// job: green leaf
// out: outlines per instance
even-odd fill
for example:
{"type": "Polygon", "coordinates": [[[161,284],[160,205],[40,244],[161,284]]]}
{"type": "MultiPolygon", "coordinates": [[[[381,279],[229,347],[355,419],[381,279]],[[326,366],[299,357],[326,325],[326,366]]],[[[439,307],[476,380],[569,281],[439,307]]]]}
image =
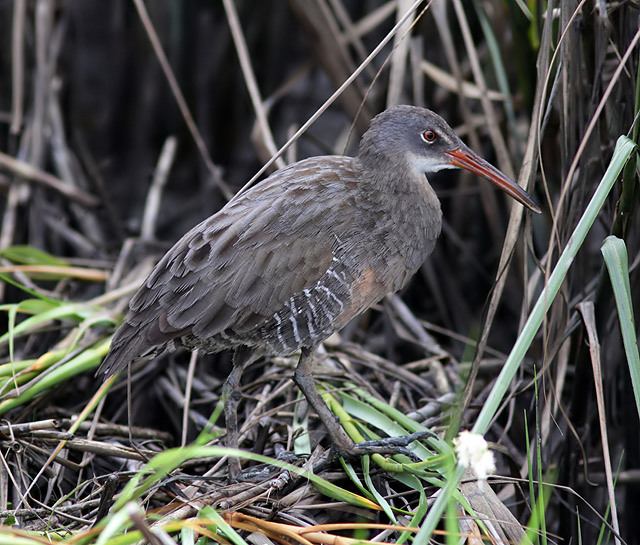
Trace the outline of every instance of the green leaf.
{"type": "Polygon", "coordinates": [[[192,445],[165,451],[155,456],[129,481],[121,493],[113,508],[114,512],[122,508],[130,501],[137,499],[172,471],[188,460],[200,458],[232,456],[256,461],[278,467],[306,478],[312,482],[318,491],[331,498],[364,508],[380,510],[379,506],[370,500],[339,487],[317,476],[310,472],[290,464],[261,455],[237,449],[222,447],[192,445]]]}
{"type": "Polygon", "coordinates": [[[11,330],[0,337],[0,343],[7,342],[13,336],[27,332],[32,329],[45,324],[52,320],[60,320],[67,319],[73,322],[79,322],[97,314],[100,322],[113,322],[109,315],[99,308],[93,307],[83,303],[68,303],[58,305],[52,304],[47,308],[46,304],[42,306],[43,311],[23,321],[19,324],[14,326],[11,330]]]}
{"type": "Polygon", "coordinates": [[[640,359],[633,310],[629,277],[628,260],[626,246],[623,240],[613,236],[609,236],[605,240],[601,249],[609,273],[618,312],[620,326],[632,383],[637,410],[640,416],[640,359]]]}
{"type": "MultiPolygon", "coordinates": [[[[496,413],[508,388],[558,292],[575,257],[600,211],[617,178],[636,146],[634,142],[625,136],[620,136],[610,163],[594,194],[561,255],[546,285],[543,289],[499,375],[493,388],[484,404],[472,431],[484,435],[496,413]]],[[[414,544],[425,545],[436,527],[449,499],[456,488],[463,473],[462,468],[458,467],[447,480],[446,485],[431,508],[420,531],[414,538],[414,544]]]]}
{"type": "Polygon", "coordinates": [[[223,535],[231,541],[235,545],[247,545],[247,543],[211,506],[205,506],[199,513],[199,517],[210,519],[215,525],[215,530],[223,535]]]}
{"type": "Polygon", "coordinates": [[[606,171],[587,207],[570,238],[526,322],[496,381],[495,385],[484,404],[472,431],[483,435],[494,417],[511,382],[556,296],[577,253],[591,228],[619,174],[635,148],[635,143],[625,136],[620,136],[614,154],[606,171]]]}
{"type": "MultiPolygon", "coordinates": [[[[108,352],[110,339],[106,339],[98,342],[93,346],[84,350],[61,365],[45,374],[30,386],[22,391],[18,396],[6,399],[0,403],[0,414],[3,414],[12,409],[40,395],[50,388],[62,383],[70,378],[88,370],[97,367],[100,362],[108,352]]],[[[67,351],[63,350],[52,352],[52,358],[60,357],[67,351]]]]}
{"type": "Polygon", "coordinates": [[[65,266],[69,265],[67,262],[53,255],[33,247],[25,245],[15,245],[0,251],[0,257],[3,257],[16,264],[31,265],[42,265],[65,266]]]}

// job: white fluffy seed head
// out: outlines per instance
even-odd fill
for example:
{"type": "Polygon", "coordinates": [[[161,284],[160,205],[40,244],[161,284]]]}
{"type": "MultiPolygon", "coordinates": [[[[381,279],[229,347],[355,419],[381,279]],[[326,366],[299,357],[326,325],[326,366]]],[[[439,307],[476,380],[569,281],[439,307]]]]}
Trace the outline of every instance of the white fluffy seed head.
{"type": "Polygon", "coordinates": [[[493,474],[496,468],[493,453],[489,450],[487,442],[482,435],[473,433],[468,431],[462,431],[453,441],[458,459],[459,464],[466,468],[471,468],[480,479],[486,479],[488,475],[493,474]]]}

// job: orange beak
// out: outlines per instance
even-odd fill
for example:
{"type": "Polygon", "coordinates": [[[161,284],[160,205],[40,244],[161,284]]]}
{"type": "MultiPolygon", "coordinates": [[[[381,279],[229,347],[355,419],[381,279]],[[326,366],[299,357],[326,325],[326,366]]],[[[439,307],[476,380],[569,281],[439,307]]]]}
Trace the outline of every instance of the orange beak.
{"type": "Polygon", "coordinates": [[[465,146],[444,153],[450,158],[450,164],[456,167],[462,168],[474,173],[488,180],[506,193],[531,210],[536,213],[541,213],[541,208],[525,190],[495,167],[480,157],[471,150],[465,146]]]}

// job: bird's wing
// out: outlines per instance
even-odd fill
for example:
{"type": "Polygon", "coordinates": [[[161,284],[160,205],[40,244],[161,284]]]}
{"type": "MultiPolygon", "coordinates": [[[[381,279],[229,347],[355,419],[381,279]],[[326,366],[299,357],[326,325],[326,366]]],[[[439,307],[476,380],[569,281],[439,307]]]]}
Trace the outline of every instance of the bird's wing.
{"type": "Polygon", "coordinates": [[[124,368],[130,361],[175,338],[188,335],[205,340],[232,328],[236,331],[245,331],[271,318],[292,296],[316,284],[332,265],[340,224],[348,221],[349,191],[343,190],[358,178],[352,158],[333,158],[328,164],[325,157],[310,159],[280,171],[231,202],[220,211],[191,230],[168,251],[130,302],[130,310],[123,324],[115,334],[110,352],[99,371],[110,374],[124,368]]]}

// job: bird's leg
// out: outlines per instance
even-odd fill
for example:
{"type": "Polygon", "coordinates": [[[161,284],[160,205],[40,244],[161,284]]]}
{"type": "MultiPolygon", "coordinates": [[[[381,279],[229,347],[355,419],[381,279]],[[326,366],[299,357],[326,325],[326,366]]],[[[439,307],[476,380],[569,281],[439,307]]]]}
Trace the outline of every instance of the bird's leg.
{"type": "Polygon", "coordinates": [[[314,349],[306,348],[302,348],[300,358],[294,374],[294,381],[305,396],[308,402],[316,412],[323,423],[329,434],[334,447],[340,454],[352,454],[355,445],[351,439],[336,419],[336,417],[330,410],[322,398],[317,389],[311,372],[312,368],[314,349]]]}
{"type": "MultiPolygon", "coordinates": [[[[230,448],[238,448],[238,435],[237,408],[242,395],[239,387],[242,374],[247,365],[256,359],[256,355],[247,350],[237,349],[233,356],[233,367],[224,384],[223,391],[225,422],[227,431],[226,436],[226,446],[230,448]]],[[[229,478],[234,480],[240,472],[240,460],[235,457],[230,457],[228,462],[229,478]]]]}
{"type": "Polygon", "coordinates": [[[308,402],[315,410],[328,432],[335,450],[339,456],[358,456],[377,453],[382,454],[404,454],[412,458],[416,457],[405,447],[414,441],[432,433],[427,431],[421,431],[406,436],[392,437],[376,440],[366,441],[355,444],[339,423],[318,392],[311,372],[314,349],[302,348],[301,355],[294,374],[294,381],[305,396],[308,402]]]}

